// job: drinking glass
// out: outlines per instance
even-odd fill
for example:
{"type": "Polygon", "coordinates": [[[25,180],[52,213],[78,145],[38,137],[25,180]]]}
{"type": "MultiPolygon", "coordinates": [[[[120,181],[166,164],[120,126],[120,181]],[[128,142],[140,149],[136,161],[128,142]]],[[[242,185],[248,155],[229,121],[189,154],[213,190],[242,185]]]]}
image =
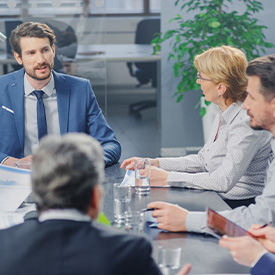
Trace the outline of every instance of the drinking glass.
{"type": "Polygon", "coordinates": [[[136,159],[135,162],[135,192],[140,195],[146,195],[150,194],[150,186],[151,166],[151,161],[146,159],[136,159]]]}
{"type": "Polygon", "coordinates": [[[129,186],[121,186],[121,184],[119,183],[115,183],[113,188],[114,196],[114,211],[115,223],[116,223],[120,224],[125,222],[125,214],[130,211],[131,191],[131,187],[129,186]]]}

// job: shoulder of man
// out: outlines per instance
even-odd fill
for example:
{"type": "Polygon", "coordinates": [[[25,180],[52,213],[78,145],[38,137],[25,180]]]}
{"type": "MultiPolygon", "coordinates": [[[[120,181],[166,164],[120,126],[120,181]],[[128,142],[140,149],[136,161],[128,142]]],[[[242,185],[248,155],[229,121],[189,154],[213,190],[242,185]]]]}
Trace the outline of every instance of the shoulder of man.
{"type": "Polygon", "coordinates": [[[53,74],[55,81],[64,81],[70,83],[86,83],[90,81],[88,79],[76,76],[68,75],[69,74],[60,73],[53,71],[53,74]]]}

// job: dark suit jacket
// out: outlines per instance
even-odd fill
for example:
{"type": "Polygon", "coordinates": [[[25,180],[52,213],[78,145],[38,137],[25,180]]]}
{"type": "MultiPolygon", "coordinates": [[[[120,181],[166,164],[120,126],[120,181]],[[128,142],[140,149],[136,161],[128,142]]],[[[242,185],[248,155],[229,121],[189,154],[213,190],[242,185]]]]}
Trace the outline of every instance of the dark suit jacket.
{"type": "Polygon", "coordinates": [[[254,275],[274,275],[275,273],[275,255],[271,253],[267,253],[263,255],[257,263],[251,270],[251,274],[254,275]]]}
{"type": "MultiPolygon", "coordinates": [[[[98,140],[103,147],[106,166],[112,164],[119,160],[121,153],[121,148],[112,130],[107,123],[98,104],[91,87],[90,82],[86,79],[71,76],[53,72],[57,96],[57,100],[59,119],[60,131],[61,135],[70,132],[81,132],[86,133],[98,140]]],[[[20,158],[24,157],[24,131],[25,127],[24,122],[24,69],[0,77],[0,85],[1,89],[0,96],[0,163],[5,157],[10,156],[20,158]]]]}
{"type": "Polygon", "coordinates": [[[88,222],[81,222],[65,220],[49,220],[41,223],[34,219],[29,219],[23,224],[0,231],[0,275],[84,275],[88,274],[103,275],[150,275],[161,274],[151,255],[151,245],[145,238],[123,233],[113,229],[100,225],[95,225],[88,222]]]}

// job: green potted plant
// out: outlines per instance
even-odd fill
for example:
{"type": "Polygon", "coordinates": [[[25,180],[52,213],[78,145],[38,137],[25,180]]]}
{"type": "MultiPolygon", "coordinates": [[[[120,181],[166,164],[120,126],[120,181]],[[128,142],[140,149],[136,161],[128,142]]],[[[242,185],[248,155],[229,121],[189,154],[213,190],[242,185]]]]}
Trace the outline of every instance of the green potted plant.
{"type": "MultiPolygon", "coordinates": [[[[271,48],[275,46],[274,44],[266,42],[263,30],[268,27],[259,24],[254,15],[263,9],[261,2],[253,0],[238,0],[245,5],[245,13],[240,13],[237,11],[230,11],[227,5],[232,4],[233,0],[176,0],[175,5],[181,5],[182,13],[175,16],[168,22],[177,21],[177,28],[169,30],[167,32],[159,34],[152,42],[154,46],[155,52],[158,52],[162,43],[167,40],[170,40],[171,49],[168,60],[173,60],[173,70],[175,78],[180,76],[180,81],[174,94],[177,102],[181,101],[186,91],[199,90],[200,85],[196,84],[196,70],[193,64],[195,56],[212,47],[224,45],[230,45],[243,50],[249,60],[259,56],[261,52],[265,53],[265,48],[271,48]],[[191,11],[195,14],[193,19],[185,20],[184,15],[191,11]]],[[[206,108],[202,107],[199,115],[204,116],[206,112],[206,108]]],[[[205,101],[205,105],[208,106],[210,102],[205,101]]],[[[196,107],[201,103],[199,102],[196,107]]]]}

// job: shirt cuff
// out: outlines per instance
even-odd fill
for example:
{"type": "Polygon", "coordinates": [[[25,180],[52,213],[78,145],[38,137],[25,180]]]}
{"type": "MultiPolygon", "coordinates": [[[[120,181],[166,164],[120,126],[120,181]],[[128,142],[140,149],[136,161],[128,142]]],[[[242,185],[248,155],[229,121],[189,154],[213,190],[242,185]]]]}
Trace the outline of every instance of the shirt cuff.
{"type": "Polygon", "coordinates": [[[207,217],[207,213],[205,212],[188,212],[187,216],[186,217],[185,225],[188,232],[207,233],[211,232],[209,231],[211,230],[207,230],[206,223],[207,217]]]}
{"type": "Polygon", "coordinates": [[[192,184],[193,182],[193,178],[194,174],[190,173],[180,172],[170,172],[167,179],[167,182],[170,186],[175,187],[182,187],[193,188],[194,185],[192,184]]]}
{"type": "Polygon", "coordinates": [[[4,164],[5,160],[7,160],[9,157],[10,156],[6,157],[1,161],[1,164],[4,164]]]}
{"type": "Polygon", "coordinates": [[[263,251],[263,252],[259,254],[257,258],[251,263],[250,267],[253,268],[262,257],[264,255],[269,252],[266,250],[263,251]]]}

